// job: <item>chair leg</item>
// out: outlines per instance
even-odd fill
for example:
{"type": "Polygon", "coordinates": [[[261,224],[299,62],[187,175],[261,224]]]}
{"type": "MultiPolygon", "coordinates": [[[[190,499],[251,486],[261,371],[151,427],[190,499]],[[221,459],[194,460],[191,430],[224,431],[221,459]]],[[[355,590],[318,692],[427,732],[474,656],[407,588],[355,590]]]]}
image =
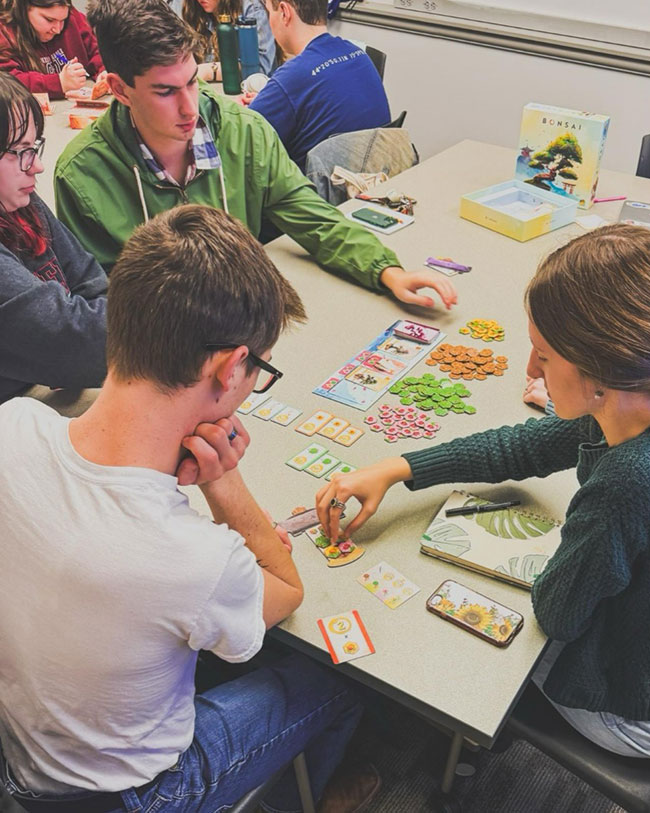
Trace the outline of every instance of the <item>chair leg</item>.
{"type": "Polygon", "coordinates": [[[304,752],[300,752],[293,761],[293,762],[303,813],[315,813],[315,809],[307,767],[304,752]]]}

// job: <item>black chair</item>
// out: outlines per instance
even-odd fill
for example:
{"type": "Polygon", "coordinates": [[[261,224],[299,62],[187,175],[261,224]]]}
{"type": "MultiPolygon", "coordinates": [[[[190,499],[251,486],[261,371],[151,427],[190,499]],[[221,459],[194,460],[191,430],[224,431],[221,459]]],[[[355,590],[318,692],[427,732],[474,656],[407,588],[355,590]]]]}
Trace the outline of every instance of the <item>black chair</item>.
{"type": "Polygon", "coordinates": [[[650,178],[650,134],[644,136],[641,143],[641,147],[638,164],[636,172],[636,175],[640,177],[650,178]]]}
{"type": "MultiPolygon", "coordinates": [[[[250,791],[230,809],[230,813],[254,813],[258,810],[259,804],[284,773],[286,768],[282,768],[259,786],[250,791]]],[[[315,813],[315,809],[304,754],[302,752],[293,760],[303,813],[315,813]]]]}
{"type": "Polygon", "coordinates": [[[525,740],[630,813],[650,813],[650,759],[625,757],[606,751],[581,735],[560,715],[537,687],[531,683],[526,689],[504,729],[506,735],[525,740]]]}
{"type": "Polygon", "coordinates": [[[383,52],[370,46],[366,46],[366,53],[371,60],[383,81],[386,58],[386,54],[383,52]]]}
{"type": "Polygon", "coordinates": [[[387,124],[381,126],[384,128],[401,128],[403,125],[408,111],[402,111],[397,118],[387,124]]]}

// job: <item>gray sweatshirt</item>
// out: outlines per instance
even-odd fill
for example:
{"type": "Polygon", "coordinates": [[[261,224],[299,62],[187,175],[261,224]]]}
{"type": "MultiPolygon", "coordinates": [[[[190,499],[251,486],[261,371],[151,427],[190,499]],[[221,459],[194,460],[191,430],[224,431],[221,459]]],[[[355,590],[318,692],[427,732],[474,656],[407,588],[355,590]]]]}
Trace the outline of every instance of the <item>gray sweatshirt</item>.
{"type": "Polygon", "coordinates": [[[36,384],[60,388],[76,388],[100,386],[106,374],[105,348],[107,276],[92,255],[85,251],[67,228],[61,224],[37,196],[33,194],[32,201],[44,224],[49,245],[45,253],[36,258],[14,254],[0,243],[0,403],[36,384]]]}

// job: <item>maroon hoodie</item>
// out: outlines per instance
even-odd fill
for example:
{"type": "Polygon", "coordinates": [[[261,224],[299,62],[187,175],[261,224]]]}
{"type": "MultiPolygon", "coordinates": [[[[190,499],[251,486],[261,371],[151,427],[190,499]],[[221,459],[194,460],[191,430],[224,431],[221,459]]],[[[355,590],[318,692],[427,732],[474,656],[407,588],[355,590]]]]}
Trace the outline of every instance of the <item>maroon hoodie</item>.
{"type": "Polygon", "coordinates": [[[66,23],[61,33],[48,42],[39,44],[36,50],[42,65],[41,71],[33,71],[20,59],[15,46],[15,26],[0,23],[0,70],[10,72],[32,92],[47,92],[52,99],[62,99],[64,95],[61,86],[59,75],[65,61],[76,57],[93,78],[104,69],[96,39],[84,14],[71,7],[66,23]],[[64,57],[63,64],[56,59],[55,52],[64,57]]]}

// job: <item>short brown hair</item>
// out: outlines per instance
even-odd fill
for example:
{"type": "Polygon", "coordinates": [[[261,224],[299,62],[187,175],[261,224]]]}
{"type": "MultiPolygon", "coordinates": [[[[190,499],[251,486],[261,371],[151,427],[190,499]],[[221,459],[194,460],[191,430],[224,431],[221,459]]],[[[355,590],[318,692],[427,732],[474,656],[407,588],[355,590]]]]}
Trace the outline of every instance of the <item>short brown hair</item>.
{"type": "Polygon", "coordinates": [[[614,390],[650,391],[650,230],[621,223],[603,227],[579,237],[554,252],[542,262],[526,291],[526,304],[531,319],[549,345],[564,358],[575,365],[583,375],[601,385],[614,390]]]}
{"type": "Polygon", "coordinates": [[[293,322],[306,320],[303,305],[297,293],[278,271],[258,242],[239,221],[214,208],[190,204],[163,212],[136,230],[125,245],[111,274],[108,299],[107,359],[113,373],[122,380],[134,378],[151,380],[164,389],[192,386],[199,378],[201,368],[212,352],[203,347],[210,343],[245,345],[258,355],[274,345],[283,329],[293,322]]]}
{"type": "Polygon", "coordinates": [[[132,87],[136,76],[141,76],[153,67],[172,65],[187,58],[199,48],[199,37],[184,21],[179,18],[164,0],[89,0],[87,12],[88,20],[95,30],[101,57],[107,71],[118,74],[122,80],[132,87]]]}
{"type": "MultiPolygon", "coordinates": [[[[327,23],[327,0],[284,0],[293,6],[302,22],[308,25],[318,25],[327,23]]],[[[270,0],[274,9],[278,8],[280,0],[270,0]]]]}

